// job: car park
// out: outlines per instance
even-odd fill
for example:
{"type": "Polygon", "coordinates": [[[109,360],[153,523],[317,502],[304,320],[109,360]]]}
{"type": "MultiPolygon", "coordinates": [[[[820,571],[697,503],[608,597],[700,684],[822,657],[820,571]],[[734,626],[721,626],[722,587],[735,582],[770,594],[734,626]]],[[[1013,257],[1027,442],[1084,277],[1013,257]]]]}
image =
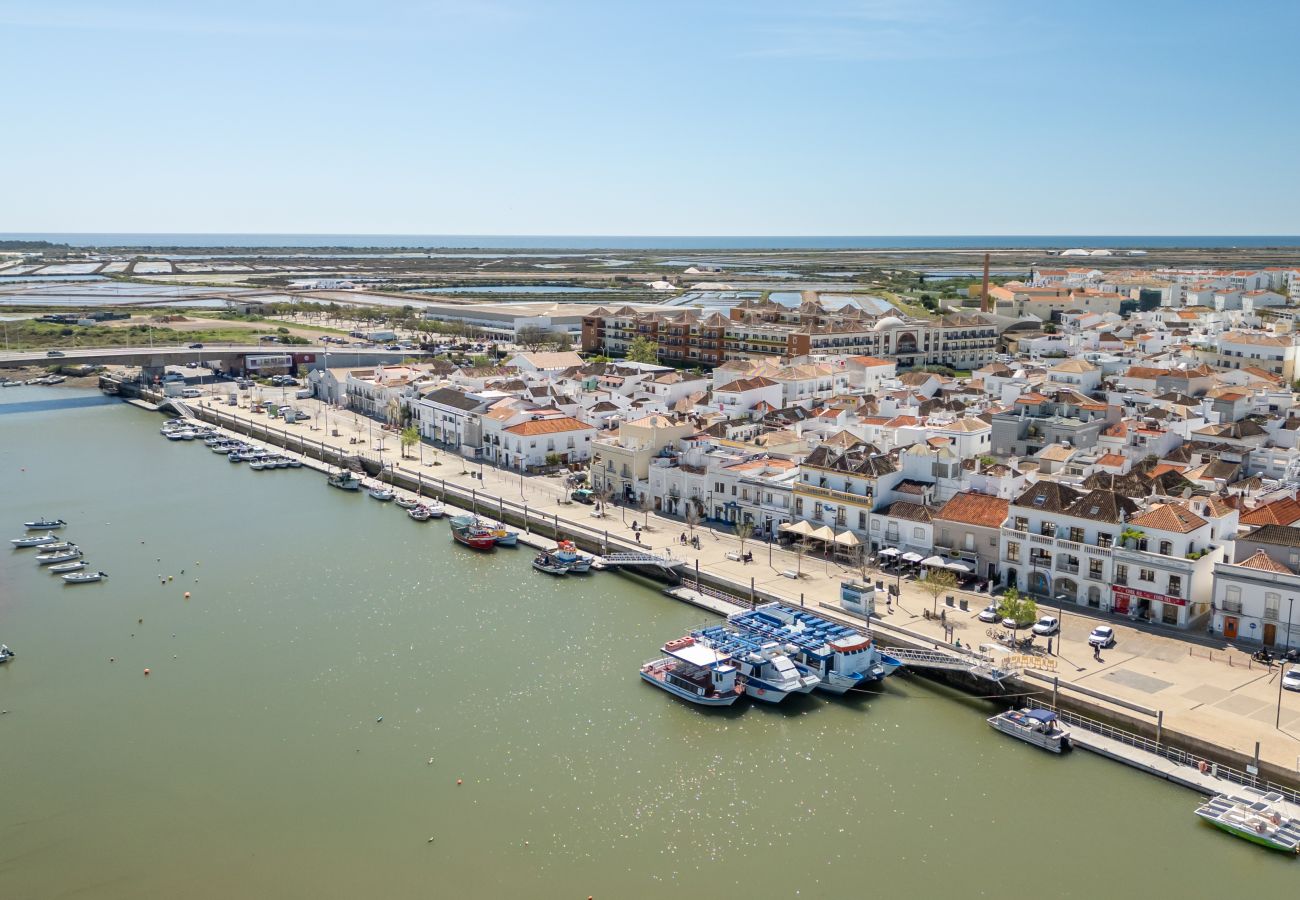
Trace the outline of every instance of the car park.
{"type": "Polygon", "coordinates": [[[1091,631],[1088,637],[1088,643],[1092,646],[1103,649],[1111,647],[1116,643],[1114,629],[1109,626],[1098,626],[1091,631]]]}

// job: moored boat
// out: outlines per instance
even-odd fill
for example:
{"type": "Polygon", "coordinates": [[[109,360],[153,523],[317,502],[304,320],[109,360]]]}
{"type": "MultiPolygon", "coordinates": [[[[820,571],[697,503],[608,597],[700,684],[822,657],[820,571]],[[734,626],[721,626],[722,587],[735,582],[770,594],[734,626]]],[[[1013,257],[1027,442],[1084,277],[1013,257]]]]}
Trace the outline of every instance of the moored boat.
{"type": "Polygon", "coordinates": [[[870,635],[865,635],[848,626],[804,610],[775,603],[771,603],[728,616],[728,624],[751,635],[783,644],[794,661],[807,667],[820,678],[818,689],[837,694],[843,694],[884,678],[898,667],[895,659],[892,667],[887,664],[870,635]]]}
{"type": "Polygon", "coordinates": [[[359,490],[362,484],[362,480],[352,472],[348,470],[343,470],[336,474],[328,477],[327,482],[328,485],[344,490],[355,491],[359,490]]]}
{"type": "Polygon", "coordinates": [[[421,504],[412,508],[408,509],[407,513],[410,518],[416,521],[428,521],[432,516],[429,510],[421,504]]]}
{"type": "Polygon", "coordinates": [[[95,572],[76,572],[65,574],[61,576],[65,583],[74,584],[97,582],[108,577],[106,573],[101,571],[95,572]]]}
{"type": "Polygon", "coordinates": [[[39,565],[43,566],[67,562],[80,558],[84,555],[81,550],[73,548],[73,549],[37,555],[35,559],[39,565]]]}
{"type": "Polygon", "coordinates": [[[639,671],[642,679],[680,698],[701,706],[731,706],[745,691],[739,682],[739,673],[729,655],[699,643],[687,636],[667,643],[662,648],[666,656],[645,663],[639,671]]]}
{"type": "Polygon", "coordinates": [[[402,497],[398,497],[395,502],[395,505],[400,508],[411,510],[421,506],[420,500],[415,498],[402,497]]]}
{"type": "Polygon", "coordinates": [[[588,573],[593,561],[592,557],[579,551],[572,540],[560,540],[554,554],[561,562],[568,566],[570,571],[576,574],[588,573]]]}
{"type": "Polygon", "coordinates": [[[455,516],[450,521],[452,535],[454,540],[473,549],[483,551],[490,550],[495,547],[495,540],[491,534],[479,524],[475,516],[455,516]]]}
{"type": "Polygon", "coordinates": [[[84,560],[80,559],[60,564],[52,565],[47,570],[53,574],[61,574],[80,570],[85,568],[87,564],[84,560]]]}
{"type": "Polygon", "coordinates": [[[368,494],[371,498],[381,502],[391,502],[395,497],[395,492],[391,489],[380,487],[374,487],[369,490],[368,494]]]}
{"type": "Polygon", "coordinates": [[[1267,848],[1289,853],[1300,853],[1300,821],[1285,816],[1281,811],[1282,794],[1275,792],[1265,792],[1254,788],[1242,787],[1239,796],[1219,794],[1202,804],[1196,811],[1197,816],[1224,831],[1267,848]]]}
{"type": "Polygon", "coordinates": [[[32,529],[42,529],[47,530],[65,527],[67,523],[61,519],[52,520],[46,519],[39,519],[31,521],[23,522],[25,528],[32,529]]]}
{"type": "Polygon", "coordinates": [[[431,518],[441,518],[445,513],[445,508],[441,502],[435,499],[427,500],[423,505],[429,513],[431,518]]]}
{"type": "Polygon", "coordinates": [[[0,643],[0,664],[6,663],[12,660],[16,654],[14,651],[5,644],[0,643]]]}
{"type": "Polygon", "coordinates": [[[771,703],[780,702],[793,693],[810,693],[821,680],[809,668],[797,666],[776,641],[764,640],[718,625],[695,630],[691,635],[696,641],[729,654],[738,668],[746,693],[756,699],[771,703]]]}
{"type": "Polygon", "coordinates": [[[64,552],[75,548],[76,544],[69,541],[62,541],[43,545],[40,548],[43,553],[64,552]]]}
{"type": "Polygon", "coordinates": [[[52,533],[48,533],[40,536],[32,536],[14,539],[11,539],[11,543],[16,547],[22,548],[29,547],[36,547],[48,544],[52,544],[58,542],[58,537],[52,533]]]}
{"type": "MultiPolygon", "coordinates": [[[[502,523],[488,521],[483,523],[487,530],[492,534],[497,546],[513,547],[517,545],[519,534],[517,531],[508,528],[502,523]]],[[[565,563],[567,570],[569,564],[565,563]]],[[[556,560],[563,563],[563,560],[556,560]]]]}
{"type": "Polygon", "coordinates": [[[566,575],[570,569],[558,560],[552,555],[544,552],[539,554],[532,560],[532,566],[539,571],[552,575],[566,575]]]}
{"type": "Polygon", "coordinates": [[[1070,732],[1061,726],[1055,711],[1038,708],[1017,709],[1005,711],[987,719],[990,726],[1001,732],[1055,753],[1060,753],[1070,747],[1070,732]]]}

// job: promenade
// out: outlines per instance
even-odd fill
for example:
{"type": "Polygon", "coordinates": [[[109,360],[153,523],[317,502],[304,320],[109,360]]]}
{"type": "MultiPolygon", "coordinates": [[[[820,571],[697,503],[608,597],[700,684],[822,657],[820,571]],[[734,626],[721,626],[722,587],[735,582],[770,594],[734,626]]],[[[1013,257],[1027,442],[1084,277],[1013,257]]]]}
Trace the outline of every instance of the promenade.
{"type": "MultiPolygon", "coordinates": [[[[1261,759],[1293,773],[1300,767],[1300,694],[1279,690],[1280,668],[1251,662],[1248,654],[1205,639],[1203,634],[1183,636],[1157,626],[1135,625],[1123,619],[1069,607],[1040,606],[1040,614],[1061,616],[1061,633],[1052,639],[1057,672],[1063,691],[1072,685],[1141,708],[1163,712],[1163,727],[1251,757],[1259,741],[1261,759]],[[1114,626],[1118,643],[1095,659],[1086,640],[1089,630],[1102,623],[1114,626]]],[[[810,555],[803,556],[751,538],[744,546],[753,562],[740,562],[741,542],[733,535],[702,524],[693,529],[700,548],[680,544],[680,535],[692,532],[682,521],[615,506],[596,519],[590,506],[568,502],[562,478],[500,470],[427,445],[413,447],[404,459],[398,435],[352,411],[332,409],[316,399],[286,401],[313,414],[310,422],[289,425],[248,409],[249,400],[282,398],[279,388],[240,392],[241,406],[231,407],[217,399],[187,402],[208,404],[215,411],[305,442],[378,461],[432,485],[442,480],[483,497],[528,505],[528,510],[589,533],[607,533],[610,539],[631,545],[637,540],[631,524],[640,523],[640,546],[686,559],[690,568],[730,582],[741,597],[748,589],[811,607],[838,603],[841,580],[862,577],[858,569],[810,555]],[[798,570],[797,580],[782,574],[798,570]]],[[[877,614],[886,628],[897,627],[939,642],[944,640],[943,625],[923,614],[935,604],[929,594],[904,577],[899,598],[890,609],[878,603],[877,614]]],[[[987,595],[952,590],[951,594],[968,601],[969,612],[946,608],[946,624],[964,647],[992,642],[976,615],[990,601],[987,595]]],[[[867,578],[895,584],[896,575],[869,569],[867,578]]],[[[231,386],[220,385],[222,399],[231,386]]]]}

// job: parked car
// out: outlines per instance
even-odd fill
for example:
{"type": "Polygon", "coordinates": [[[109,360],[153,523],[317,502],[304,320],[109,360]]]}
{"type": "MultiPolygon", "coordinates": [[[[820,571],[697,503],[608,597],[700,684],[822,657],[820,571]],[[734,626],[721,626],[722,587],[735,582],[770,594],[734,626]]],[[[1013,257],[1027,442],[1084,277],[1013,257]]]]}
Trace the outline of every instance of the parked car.
{"type": "Polygon", "coordinates": [[[47,357],[63,357],[66,355],[64,353],[58,350],[49,350],[46,354],[47,357]]]}
{"type": "Polygon", "coordinates": [[[189,349],[203,349],[204,345],[201,343],[193,343],[189,345],[189,349]]]}
{"type": "Polygon", "coordinates": [[[1092,630],[1088,637],[1088,642],[1090,645],[1104,649],[1114,646],[1116,641],[1113,628],[1109,626],[1098,626],[1092,630]]]}
{"type": "Polygon", "coordinates": [[[1028,621],[1020,622],[1012,618],[1008,617],[1001,620],[1002,627],[1012,630],[1022,630],[1031,627],[1034,623],[1028,621]]]}
{"type": "Polygon", "coordinates": [[[987,623],[995,623],[999,621],[998,609],[996,604],[990,604],[983,609],[978,615],[979,621],[987,623]]]}
{"type": "Polygon", "coordinates": [[[1033,633],[1043,636],[1058,634],[1060,625],[1059,620],[1055,617],[1045,616],[1040,618],[1032,627],[1033,633]]]}
{"type": "Polygon", "coordinates": [[[578,489],[571,492],[571,500],[585,504],[593,504],[595,497],[594,492],[588,489],[578,489]]]}
{"type": "Polygon", "coordinates": [[[1282,687],[1288,690],[1295,691],[1300,691],[1300,670],[1293,666],[1285,670],[1282,676],[1282,687]]]}

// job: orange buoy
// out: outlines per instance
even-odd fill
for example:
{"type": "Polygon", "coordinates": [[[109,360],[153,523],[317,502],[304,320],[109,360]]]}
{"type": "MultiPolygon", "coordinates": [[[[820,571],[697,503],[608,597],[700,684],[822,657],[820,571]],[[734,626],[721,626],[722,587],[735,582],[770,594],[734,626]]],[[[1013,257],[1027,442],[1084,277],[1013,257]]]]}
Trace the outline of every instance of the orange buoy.
{"type": "Polygon", "coordinates": [[[150,670],[149,668],[145,668],[143,672],[144,676],[149,676],[150,674],[150,670]]]}

